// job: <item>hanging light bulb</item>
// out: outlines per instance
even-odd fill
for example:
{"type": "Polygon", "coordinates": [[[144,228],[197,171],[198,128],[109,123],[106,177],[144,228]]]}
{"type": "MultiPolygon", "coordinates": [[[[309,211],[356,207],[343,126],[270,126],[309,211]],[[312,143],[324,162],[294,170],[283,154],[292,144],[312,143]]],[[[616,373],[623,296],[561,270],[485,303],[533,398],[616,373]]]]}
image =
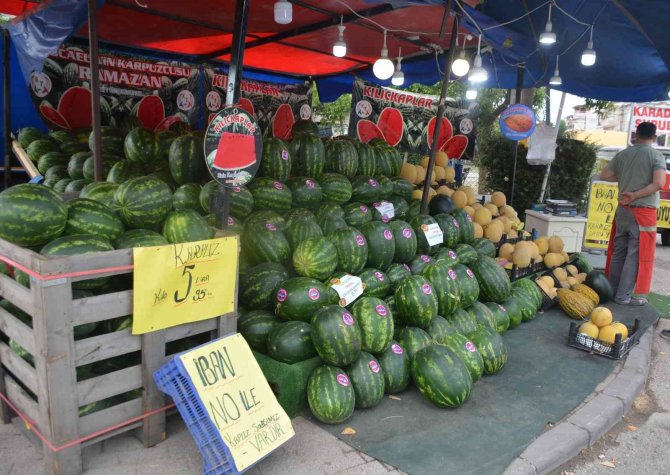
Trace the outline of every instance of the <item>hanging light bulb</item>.
{"type": "Polygon", "coordinates": [[[556,43],[556,34],[552,30],[553,24],[552,26],[551,16],[552,8],[552,4],[550,1],[549,6],[548,20],[545,26],[545,31],[541,34],[539,38],[539,42],[546,45],[550,45],[556,43]]]}
{"type": "Polygon", "coordinates": [[[375,76],[379,79],[384,80],[391,78],[394,73],[395,69],[392,61],[388,57],[388,52],[386,40],[387,33],[384,29],[384,40],[379,59],[377,59],[373,66],[373,72],[375,76]]]}
{"type": "Polygon", "coordinates": [[[346,28],[343,24],[343,20],[341,16],[341,24],[337,26],[339,31],[338,39],[333,45],[333,55],[336,57],[342,57],[346,56],[347,48],[346,42],[344,40],[344,32],[346,28]]]}
{"type": "Polygon", "coordinates": [[[466,95],[465,96],[467,100],[474,100],[476,99],[478,94],[477,90],[473,87],[469,87],[466,91],[466,95]]]}
{"type": "MultiPolygon", "coordinates": [[[[452,64],[452,73],[458,77],[462,77],[469,73],[470,68],[470,64],[465,57],[464,45],[460,52],[458,58],[455,59],[452,64]]],[[[458,46],[458,37],[456,41],[456,46],[458,46]]]]}
{"type": "Polygon", "coordinates": [[[396,67],[391,80],[392,84],[396,86],[402,86],[404,83],[404,74],[401,68],[401,63],[402,59],[401,54],[401,50],[399,50],[399,55],[397,59],[396,67]]]}
{"type": "Polygon", "coordinates": [[[482,59],[480,54],[481,44],[481,35],[479,36],[477,53],[474,60],[473,64],[473,68],[469,72],[468,80],[474,83],[485,82],[488,78],[488,72],[482,66],[482,59]]]}
{"type": "Polygon", "coordinates": [[[590,38],[587,44],[587,49],[584,50],[581,57],[581,64],[585,66],[591,66],[595,64],[596,60],[596,53],[593,47],[593,26],[591,26],[590,38]]]}
{"type": "Polygon", "coordinates": [[[553,76],[549,79],[549,84],[555,86],[562,85],[562,80],[560,76],[559,69],[559,58],[557,55],[556,60],[556,67],[553,76]]]}
{"type": "Polygon", "coordinates": [[[289,1],[285,0],[277,0],[274,5],[274,21],[279,24],[288,24],[292,22],[292,5],[289,1]]]}

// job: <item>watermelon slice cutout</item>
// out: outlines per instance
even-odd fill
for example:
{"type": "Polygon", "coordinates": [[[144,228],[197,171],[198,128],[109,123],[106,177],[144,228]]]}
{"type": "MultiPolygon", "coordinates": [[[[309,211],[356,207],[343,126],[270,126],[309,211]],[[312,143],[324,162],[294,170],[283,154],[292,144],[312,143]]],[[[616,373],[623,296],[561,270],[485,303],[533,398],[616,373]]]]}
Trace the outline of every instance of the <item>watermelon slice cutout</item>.
{"type": "Polygon", "coordinates": [[[69,130],[71,129],[70,125],[66,119],[55,109],[49,104],[42,103],[39,107],[40,112],[44,118],[54,126],[59,129],[69,130]]]}
{"type": "Polygon", "coordinates": [[[391,146],[396,146],[401,141],[404,130],[404,120],[402,114],[398,109],[390,107],[386,107],[380,114],[378,118],[377,125],[387,143],[391,146]]]}
{"type": "Polygon", "coordinates": [[[90,127],[92,123],[92,119],[91,92],[86,88],[79,86],[73,86],[65,91],[61,97],[57,109],[58,113],[62,116],[69,125],[69,129],[73,130],[90,127]]]}
{"type": "Polygon", "coordinates": [[[360,119],[357,124],[357,134],[360,141],[364,143],[367,143],[376,138],[386,140],[383,133],[377,125],[373,122],[369,120],[365,119],[360,119]]]}
{"type": "Polygon", "coordinates": [[[165,108],[162,100],[159,96],[153,95],[149,95],[144,97],[143,97],[137,105],[137,117],[141,125],[146,128],[153,130],[157,128],[165,118],[165,108]]]}
{"type": "Polygon", "coordinates": [[[278,108],[274,116],[272,125],[273,129],[273,137],[288,141],[291,138],[292,130],[295,120],[291,106],[288,104],[281,104],[278,108]]]}
{"type": "MultiPolygon", "coordinates": [[[[437,149],[441,151],[447,141],[452,138],[453,134],[453,127],[451,123],[448,119],[443,117],[440,124],[440,129],[438,137],[438,145],[437,149]]],[[[432,117],[428,123],[427,132],[427,141],[429,148],[432,148],[433,141],[433,137],[436,124],[436,117],[432,117]]]]}
{"type": "Polygon", "coordinates": [[[245,98],[241,98],[240,97],[238,106],[242,109],[246,111],[253,117],[255,117],[255,109],[253,104],[249,99],[245,98]]]}
{"type": "Polygon", "coordinates": [[[440,150],[445,152],[450,159],[460,159],[467,147],[469,142],[468,137],[464,135],[456,135],[449,139],[440,149],[440,150]]]}
{"type": "Polygon", "coordinates": [[[213,163],[214,167],[223,170],[237,170],[249,167],[256,162],[256,144],[254,135],[250,135],[235,133],[223,133],[220,138],[213,163]]]}
{"type": "Polygon", "coordinates": [[[181,116],[177,114],[173,115],[165,118],[156,126],[155,131],[162,131],[169,130],[174,124],[179,123],[184,121],[181,116]]]}

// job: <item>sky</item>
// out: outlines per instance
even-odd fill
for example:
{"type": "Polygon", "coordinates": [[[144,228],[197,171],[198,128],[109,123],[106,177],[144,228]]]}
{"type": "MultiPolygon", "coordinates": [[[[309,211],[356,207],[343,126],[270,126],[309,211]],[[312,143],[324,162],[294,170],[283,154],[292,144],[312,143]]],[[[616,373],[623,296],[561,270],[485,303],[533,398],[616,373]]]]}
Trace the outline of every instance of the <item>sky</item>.
{"type": "MultiPolygon", "coordinates": [[[[563,120],[567,116],[572,114],[575,106],[579,105],[584,104],[584,99],[580,97],[569,94],[567,94],[562,115],[563,120]]],[[[556,124],[556,119],[560,103],[562,92],[554,90],[551,90],[551,122],[556,124]]]]}

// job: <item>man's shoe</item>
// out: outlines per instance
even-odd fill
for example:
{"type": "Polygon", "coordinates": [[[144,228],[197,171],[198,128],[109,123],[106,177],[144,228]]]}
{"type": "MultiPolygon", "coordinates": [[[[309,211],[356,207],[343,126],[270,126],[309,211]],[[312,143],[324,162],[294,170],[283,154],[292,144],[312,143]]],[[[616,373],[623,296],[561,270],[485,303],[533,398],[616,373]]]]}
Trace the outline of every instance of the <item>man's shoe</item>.
{"type": "Polygon", "coordinates": [[[670,330],[662,330],[659,334],[661,337],[669,341],[670,341],[670,330]]]}

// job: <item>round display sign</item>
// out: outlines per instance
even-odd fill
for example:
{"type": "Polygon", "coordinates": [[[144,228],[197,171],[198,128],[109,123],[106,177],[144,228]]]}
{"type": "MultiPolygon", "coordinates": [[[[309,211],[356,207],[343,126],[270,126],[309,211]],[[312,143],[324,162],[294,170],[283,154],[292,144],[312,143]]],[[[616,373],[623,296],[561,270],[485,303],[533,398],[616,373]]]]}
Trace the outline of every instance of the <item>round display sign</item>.
{"type": "Polygon", "coordinates": [[[260,128],[253,116],[243,109],[236,106],[226,106],[210,122],[206,132],[204,144],[204,152],[208,168],[213,178],[223,186],[232,187],[237,187],[247,184],[254,176],[259,168],[262,152],[262,137],[260,128]]]}
{"type": "Polygon", "coordinates": [[[536,119],[535,114],[531,108],[522,104],[514,104],[505,109],[501,114],[499,121],[501,130],[504,136],[511,140],[518,141],[526,139],[532,135],[535,129],[536,123],[536,119]]]}

